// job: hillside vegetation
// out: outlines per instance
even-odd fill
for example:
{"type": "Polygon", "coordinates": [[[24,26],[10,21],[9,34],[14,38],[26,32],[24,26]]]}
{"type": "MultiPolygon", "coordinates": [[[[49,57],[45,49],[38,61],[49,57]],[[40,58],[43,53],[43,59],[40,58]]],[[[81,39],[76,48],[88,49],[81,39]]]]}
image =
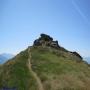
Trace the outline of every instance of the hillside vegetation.
{"type": "Polygon", "coordinates": [[[24,51],[23,51],[16,56],[12,59],[7,62],[1,66],[0,67],[0,90],[1,90],[4,88],[9,88],[9,89],[13,88],[16,90],[53,90],[90,90],[90,67],[87,63],[83,61],[82,57],[76,52],[71,52],[58,45],[58,42],[54,41],[51,39],[49,40],[45,38],[42,41],[42,37],[35,41],[33,46],[29,47],[24,51]],[[53,41],[54,43],[54,44],[52,43],[53,41]],[[44,40],[46,41],[43,41],[44,40]]]}

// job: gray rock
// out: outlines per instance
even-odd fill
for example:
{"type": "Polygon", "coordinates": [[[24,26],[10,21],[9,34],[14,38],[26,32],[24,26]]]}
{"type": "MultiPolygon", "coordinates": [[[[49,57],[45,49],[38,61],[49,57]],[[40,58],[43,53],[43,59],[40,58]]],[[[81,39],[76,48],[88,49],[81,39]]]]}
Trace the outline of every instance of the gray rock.
{"type": "Polygon", "coordinates": [[[34,42],[34,46],[49,46],[55,48],[60,48],[59,43],[58,45],[58,41],[53,41],[53,38],[48,35],[44,34],[41,34],[38,40],[37,38],[34,42]]]}

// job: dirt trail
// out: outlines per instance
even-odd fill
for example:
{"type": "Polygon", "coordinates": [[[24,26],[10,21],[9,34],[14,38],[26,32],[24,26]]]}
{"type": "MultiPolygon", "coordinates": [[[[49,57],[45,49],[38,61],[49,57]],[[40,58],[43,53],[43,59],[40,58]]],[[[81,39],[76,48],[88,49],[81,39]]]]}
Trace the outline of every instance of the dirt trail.
{"type": "Polygon", "coordinates": [[[44,90],[43,86],[40,79],[34,71],[33,72],[31,65],[32,67],[31,62],[31,55],[30,48],[28,48],[28,56],[29,54],[28,63],[28,67],[30,71],[36,80],[38,85],[39,90],[44,90]]]}

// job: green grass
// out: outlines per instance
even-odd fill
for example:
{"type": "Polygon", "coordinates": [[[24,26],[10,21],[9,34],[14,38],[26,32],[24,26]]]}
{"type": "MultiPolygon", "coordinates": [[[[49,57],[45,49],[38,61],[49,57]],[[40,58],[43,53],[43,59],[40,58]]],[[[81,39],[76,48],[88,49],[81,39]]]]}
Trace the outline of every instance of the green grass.
{"type": "Polygon", "coordinates": [[[23,52],[22,52],[11,61],[8,61],[3,67],[3,71],[0,77],[0,88],[5,87],[6,87],[10,88],[15,87],[19,90],[30,90],[28,89],[33,90],[38,90],[37,87],[36,81],[35,80],[31,73],[30,73],[28,68],[27,65],[28,61],[27,63],[28,56],[27,51],[23,52]]]}
{"type": "Polygon", "coordinates": [[[63,51],[59,51],[52,48],[50,48],[34,47],[32,50],[32,63],[33,67],[32,67],[33,69],[38,75],[41,79],[44,86],[45,86],[46,90],[59,90],[67,88],[65,89],[67,90],[71,88],[74,88],[74,90],[80,90],[85,89],[89,90],[90,88],[89,84],[90,82],[90,67],[88,67],[88,65],[81,61],[82,62],[76,62],[80,59],[78,57],[70,55],[69,53],[63,51]],[[50,88],[47,88],[48,87],[50,88]]]}
{"type": "MultiPolygon", "coordinates": [[[[73,55],[68,52],[61,50],[57,50],[53,48],[47,47],[43,47],[40,46],[36,47],[32,47],[31,52],[32,59],[31,57],[32,70],[37,73],[38,77],[40,78],[44,88],[44,90],[90,90],[90,67],[84,62],[80,59],[74,55],[73,55]]],[[[36,81],[32,74],[30,72],[27,65],[28,63],[28,54],[27,49],[19,54],[11,60],[10,60],[6,63],[4,65],[0,66],[0,88],[5,87],[11,87],[9,88],[15,87],[19,89],[17,90],[38,90],[37,82],[36,81]]]]}

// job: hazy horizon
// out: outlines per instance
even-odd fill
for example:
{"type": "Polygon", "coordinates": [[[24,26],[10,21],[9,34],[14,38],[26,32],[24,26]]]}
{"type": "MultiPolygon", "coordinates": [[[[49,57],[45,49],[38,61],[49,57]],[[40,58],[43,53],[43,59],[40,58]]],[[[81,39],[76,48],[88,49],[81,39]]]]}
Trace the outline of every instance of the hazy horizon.
{"type": "Polygon", "coordinates": [[[1,40],[0,49],[0,53],[7,53],[16,54],[25,49],[29,46],[32,45],[34,40],[38,38],[41,33],[44,33],[49,35],[55,39],[53,40],[58,40],[60,45],[65,48],[71,51],[75,51],[79,52],[81,56],[88,57],[90,57],[90,4],[89,6],[90,2],[89,0],[0,0],[0,32],[1,30],[0,37],[0,42],[1,40]]]}

